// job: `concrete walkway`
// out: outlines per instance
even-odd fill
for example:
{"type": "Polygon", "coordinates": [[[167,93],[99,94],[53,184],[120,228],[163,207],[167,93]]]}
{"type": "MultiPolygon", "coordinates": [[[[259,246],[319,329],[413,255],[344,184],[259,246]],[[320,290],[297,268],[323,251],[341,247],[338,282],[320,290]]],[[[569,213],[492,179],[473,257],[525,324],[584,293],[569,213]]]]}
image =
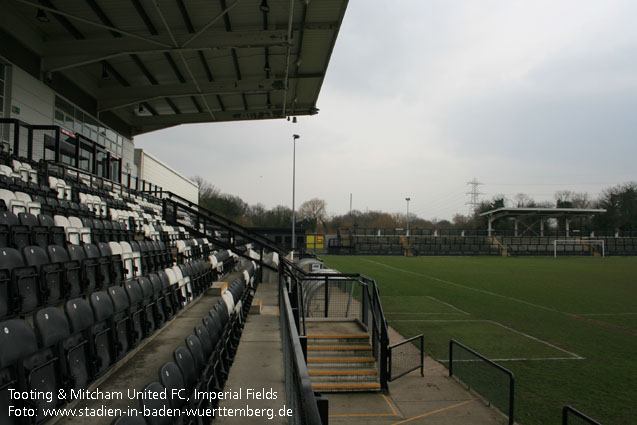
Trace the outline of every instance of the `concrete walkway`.
{"type": "Polygon", "coordinates": [[[223,391],[241,391],[241,398],[221,401],[219,407],[228,409],[226,414],[233,412],[234,416],[218,416],[215,420],[214,424],[287,424],[288,420],[285,416],[279,416],[285,404],[285,384],[279,316],[278,311],[278,283],[268,283],[264,282],[259,285],[252,305],[258,303],[259,297],[262,301],[262,314],[250,314],[245,325],[235,359],[223,391]],[[247,392],[253,390],[257,397],[265,396],[259,400],[247,392]]]}
{"type": "MultiPolygon", "coordinates": [[[[417,370],[389,384],[389,392],[361,393],[325,393],[329,400],[329,424],[342,424],[347,423],[380,425],[417,424],[440,425],[504,425],[508,421],[501,413],[488,406],[474,394],[466,390],[464,386],[448,376],[448,369],[426,356],[424,378],[417,370]]],[[[285,388],[281,346],[280,325],[278,313],[278,287],[276,283],[262,283],[258,288],[254,303],[260,297],[264,303],[261,315],[250,315],[245,326],[235,361],[231,369],[225,390],[243,390],[242,400],[229,400],[221,402],[219,406],[231,409],[244,409],[248,406],[253,409],[274,409],[274,419],[270,420],[266,417],[218,417],[214,422],[221,424],[284,424],[288,421],[278,415],[278,411],[285,403],[285,388]],[[246,388],[271,390],[277,394],[277,400],[245,400],[246,388]]],[[[390,340],[395,343],[404,339],[392,329],[390,333],[390,340]]]]}

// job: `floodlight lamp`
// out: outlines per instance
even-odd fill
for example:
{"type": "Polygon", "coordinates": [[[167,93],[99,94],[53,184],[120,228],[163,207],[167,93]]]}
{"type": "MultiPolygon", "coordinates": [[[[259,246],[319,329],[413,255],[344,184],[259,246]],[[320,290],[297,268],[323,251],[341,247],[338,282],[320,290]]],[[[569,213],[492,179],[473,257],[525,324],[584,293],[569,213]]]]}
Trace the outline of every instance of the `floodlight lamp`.
{"type": "Polygon", "coordinates": [[[265,13],[267,13],[270,11],[269,6],[267,0],[262,0],[260,7],[260,10],[265,13]]]}
{"type": "Polygon", "coordinates": [[[293,121],[291,122],[296,123],[297,123],[297,117],[293,117],[293,121]]]}
{"type": "Polygon", "coordinates": [[[51,21],[50,20],[48,16],[44,10],[40,8],[37,9],[36,18],[37,20],[43,23],[47,23],[51,21]]]}
{"type": "Polygon", "coordinates": [[[102,65],[101,79],[104,80],[110,80],[110,74],[109,74],[107,69],[105,65],[102,65]]]}
{"type": "Polygon", "coordinates": [[[293,134],[293,140],[299,139],[301,137],[297,134],[293,134]]]}

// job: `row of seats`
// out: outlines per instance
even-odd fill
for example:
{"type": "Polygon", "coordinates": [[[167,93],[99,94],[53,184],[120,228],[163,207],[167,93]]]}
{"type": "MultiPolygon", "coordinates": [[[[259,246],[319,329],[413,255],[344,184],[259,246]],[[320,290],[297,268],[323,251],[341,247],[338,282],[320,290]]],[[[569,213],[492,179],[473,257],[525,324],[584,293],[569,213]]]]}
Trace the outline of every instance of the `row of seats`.
{"type": "MultiPolygon", "coordinates": [[[[132,242],[101,242],[97,244],[88,244],[50,245],[44,246],[28,245],[19,249],[4,247],[0,247],[0,318],[13,315],[25,315],[42,306],[55,305],[63,300],[106,289],[111,286],[119,285],[123,280],[141,276],[157,271],[176,267],[169,251],[158,242],[132,242]]],[[[197,274],[204,267],[202,259],[197,261],[197,273],[183,270],[192,267],[189,263],[180,265],[183,274],[197,274]]]]}
{"type": "Polygon", "coordinates": [[[9,406],[36,408],[38,413],[37,422],[44,420],[43,409],[63,406],[66,400],[56,398],[61,388],[68,391],[85,388],[141,342],[174,317],[187,301],[183,294],[186,288],[208,288],[214,278],[210,270],[203,270],[203,260],[198,265],[187,263],[176,273],[169,269],[126,281],[123,286],[115,286],[91,293],[88,298],[72,298],[65,302],[63,308],[52,306],[41,308],[33,315],[33,327],[25,319],[10,319],[0,323],[0,385],[0,423],[10,425],[23,424],[21,417],[8,416],[9,406]],[[52,401],[42,400],[18,401],[9,399],[9,388],[21,391],[36,391],[51,392],[54,396],[52,401]]]}
{"type": "Polygon", "coordinates": [[[242,275],[233,281],[217,303],[194,329],[194,332],[185,338],[185,344],[175,349],[173,353],[173,360],[162,365],[158,372],[158,381],[149,384],[142,390],[149,393],[166,394],[167,399],[155,399],[151,398],[140,400],[140,411],[158,412],[165,408],[182,410],[182,416],[123,416],[114,420],[113,425],[172,425],[176,423],[186,425],[207,424],[214,418],[185,416],[184,408],[203,409],[217,407],[218,401],[194,397],[194,391],[222,391],[237,350],[240,338],[258,281],[256,279],[256,265],[252,262],[243,261],[242,275]],[[187,397],[176,397],[177,394],[187,394],[187,397]]]}

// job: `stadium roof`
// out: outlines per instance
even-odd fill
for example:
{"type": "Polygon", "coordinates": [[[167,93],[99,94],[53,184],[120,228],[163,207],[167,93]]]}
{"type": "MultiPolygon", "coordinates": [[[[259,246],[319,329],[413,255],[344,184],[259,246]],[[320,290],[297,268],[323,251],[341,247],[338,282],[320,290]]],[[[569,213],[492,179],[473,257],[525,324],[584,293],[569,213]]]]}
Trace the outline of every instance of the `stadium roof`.
{"type": "Polygon", "coordinates": [[[180,0],[160,2],[149,0],[3,0],[0,18],[0,54],[52,87],[59,93],[122,133],[130,136],[185,123],[211,122],[280,118],[318,113],[317,100],[347,5],[349,0],[180,0]]]}
{"type": "Polygon", "coordinates": [[[552,208],[510,207],[511,208],[503,207],[479,214],[482,216],[487,216],[491,219],[496,219],[504,217],[536,216],[551,217],[555,218],[559,217],[580,216],[587,216],[606,212],[606,209],[593,209],[571,208],[552,208]]]}

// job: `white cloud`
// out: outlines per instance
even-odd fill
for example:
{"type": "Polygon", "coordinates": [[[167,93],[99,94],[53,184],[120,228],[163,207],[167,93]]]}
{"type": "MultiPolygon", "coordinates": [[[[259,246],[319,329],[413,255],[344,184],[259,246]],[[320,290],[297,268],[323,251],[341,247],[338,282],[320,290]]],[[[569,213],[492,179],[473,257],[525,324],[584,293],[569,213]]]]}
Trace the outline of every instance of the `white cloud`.
{"type": "Polygon", "coordinates": [[[455,212],[467,212],[467,182],[474,177],[492,185],[481,188],[489,194],[503,192],[497,184],[521,182],[519,186],[504,186],[504,191],[538,193],[538,200],[555,190],[569,188],[599,193],[601,182],[616,183],[635,178],[634,159],[637,155],[637,120],[633,118],[637,105],[637,28],[632,21],[637,5],[633,1],[556,0],[410,1],[350,2],[318,104],[322,111],[316,117],[300,117],[297,125],[284,120],[184,126],[138,137],[135,142],[188,176],[199,174],[228,193],[236,194],[251,203],[291,205],[292,133],[302,135],[297,144],[297,204],[314,197],[327,199],[329,211],[343,214],[349,207],[349,193],[354,193],[354,208],[403,212],[406,195],[412,198],[410,209],[424,218],[451,218],[455,212]],[[553,182],[570,183],[571,187],[535,186],[529,184],[553,182]]]}

